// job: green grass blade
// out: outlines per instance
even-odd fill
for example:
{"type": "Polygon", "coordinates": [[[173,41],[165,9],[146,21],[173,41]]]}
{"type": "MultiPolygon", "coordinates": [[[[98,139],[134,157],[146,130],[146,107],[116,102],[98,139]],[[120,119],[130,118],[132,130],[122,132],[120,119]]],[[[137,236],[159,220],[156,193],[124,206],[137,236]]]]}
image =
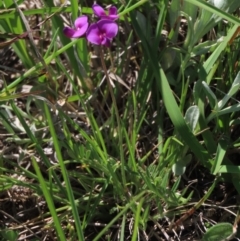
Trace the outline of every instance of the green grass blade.
{"type": "Polygon", "coordinates": [[[55,130],[51,115],[47,105],[45,103],[44,108],[45,112],[47,120],[48,120],[49,128],[51,135],[53,139],[54,148],[55,148],[57,158],[59,162],[59,164],[61,168],[61,172],[63,176],[63,178],[65,182],[67,192],[69,201],[71,206],[72,211],[75,222],[75,226],[77,231],[78,239],[80,241],[84,240],[84,237],[80,220],[76,203],[74,197],[72,189],[68,175],[64,162],[61,151],[60,146],[55,130]]]}
{"type": "Polygon", "coordinates": [[[53,218],[55,228],[59,238],[61,241],[65,241],[66,239],[66,238],[61,226],[61,223],[57,215],[55,206],[53,202],[53,200],[49,191],[47,187],[44,179],[42,175],[39,167],[35,159],[32,156],[32,160],[33,166],[38,177],[39,182],[41,186],[41,188],[47,203],[51,214],[53,218]]]}

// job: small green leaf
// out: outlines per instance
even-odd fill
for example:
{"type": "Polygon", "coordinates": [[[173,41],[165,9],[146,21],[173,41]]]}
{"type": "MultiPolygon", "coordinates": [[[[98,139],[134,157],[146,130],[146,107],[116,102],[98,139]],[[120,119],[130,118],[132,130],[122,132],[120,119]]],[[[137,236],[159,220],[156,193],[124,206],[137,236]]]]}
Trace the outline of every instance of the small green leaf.
{"type": "Polygon", "coordinates": [[[219,39],[211,41],[209,40],[202,43],[197,44],[199,45],[194,46],[191,53],[191,57],[194,57],[200,55],[205,54],[209,52],[213,52],[218,45],[223,41],[223,38],[219,38],[219,39]]]}
{"type": "Polygon", "coordinates": [[[167,50],[163,51],[161,63],[162,68],[165,70],[169,69],[172,65],[176,63],[177,59],[177,56],[176,51],[171,48],[167,48],[165,49],[167,50]]]}
{"type": "Polygon", "coordinates": [[[18,236],[18,233],[16,231],[12,230],[3,230],[0,232],[0,236],[5,240],[12,241],[16,241],[18,236]]]}
{"type": "Polygon", "coordinates": [[[220,167],[222,163],[226,153],[228,146],[226,141],[224,140],[220,140],[218,144],[217,152],[216,155],[213,166],[212,165],[211,171],[213,175],[216,175],[220,169],[220,167]]]}
{"type": "Polygon", "coordinates": [[[232,96],[239,90],[240,84],[240,73],[239,71],[235,79],[234,78],[234,82],[233,82],[231,87],[227,94],[226,94],[222,100],[218,102],[218,106],[219,110],[221,110],[232,96]]]}
{"type": "Polygon", "coordinates": [[[194,105],[196,106],[192,106],[187,109],[184,119],[186,120],[186,122],[189,126],[192,131],[194,131],[194,129],[195,129],[198,122],[199,117],[200,113],[198,106],[194,105]]]}
{"type": "Polygon", "coordinates": [[[210,88],[206,82],[204,81],[203,80],[202,84],[204,88],[203,88],[209,100],[210,105],[213,110],[217,104],[217,99],[214,93],[210,88]]]}
{"type": "Polygon", "coordinates": [[[229,223],[220,223],[213,226],[203,235],[202,241],[219,241],[224,240],[233,234],[233,226],[229,223]]]}
{"type": "Polygon", "coordinates": [[[188,165],[192,158],[192,155],[190,154],[188,154],[172,166],[172,170],[174,174],[175,175],[179,176],[184,174],[186,170],[187,165],[188,165]]]}

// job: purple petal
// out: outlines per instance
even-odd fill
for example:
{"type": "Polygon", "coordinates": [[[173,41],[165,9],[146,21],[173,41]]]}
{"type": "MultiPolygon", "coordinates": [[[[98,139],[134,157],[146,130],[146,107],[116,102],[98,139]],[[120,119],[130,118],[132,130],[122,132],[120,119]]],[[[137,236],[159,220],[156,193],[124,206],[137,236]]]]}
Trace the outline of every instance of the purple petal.
{"type": "Polygon", "coordinates": [[[111,20],[104,19],[99,21],[98,20],[97,24],[100,30],[100,32],[106,36],[106,38],[111,39],[115,37],[117,35],[118,31],[118,26],[115,22],[111,20]]]}
{"type": "Polygon", "coordinates": [[[63,32],[67,37],[72,38],[79,38],[85,34],[88,28],[88,24],[89,25],[87,16],[84,16],[84,15],[76,19],[74,23],[75,29],[67,27],[66,26],[63,30],[63,32]]]}
{"type": "Polygon", "coordinates": [[[67,37],[72,38],[79,38],[83,36],[86,32],[88,28],[88,24],[89,23],[85,24],[82,28],[77,30],[67,27],[66,26],[63,30],[63,32],[67,37]]]}
{"type": "Polygon", "coordinates": [[[117,15],[117,8],[115,6],[111,6],[109,9],[109,15],[117,15]]]}
{"type": "Polygon", "coordinates": [[[86,34],[86,37],[89,42],[93,44],[100,45],[102,42],[102,40],[100,36],[102,35],[98,26],[96,23],[90,25],[86,34]]]}
{"type": "Polygon", "coordinates": [[[84,15],[82,15],[82,16],[77,18],[74,23],[75,28],[78,29],[82,28],[84,25],[88,24],[88,17],[84,15]]]}
{"type": "Polygon", "coordinates": [[[104,46],[109,47],[111,46],[111,42],[110,39],[106,39],[104,44],[102,43],[104,46]]]}
{"type": "Polygon", "coordinates": [[[92,8],[95,15],[99,17],[102,17],[107,16],[103,8],[97,4],[93,4],[92,8]]]}
{"type": "Polygon", "coordinates": [[[103,37],[101,41],[101,45],[105,46],[107,43],[108,39],[105,37],[103,37]]]}
{"type": "Polygon", "coordinates": [[[75,31],[75,32],[72,37],[73,38],[78,38],[84,35],[86,32],[88,28],[88,25],[90,24],[87,23],[80,28],[76,30],[75,31]]]}
{"type": "Polygon", "coordinates": [[[102,16],[101,19],[106,19],[114,21],[118,19],[120,17],[117,15],[110,15],[106,16],[102,16]]]}
{"type": "Polygon", "coordinates": [[[72,38],[76,31],[73,29],[68,27],[64,27],[63,31],[64,35],[70,38],[72,38]]]}

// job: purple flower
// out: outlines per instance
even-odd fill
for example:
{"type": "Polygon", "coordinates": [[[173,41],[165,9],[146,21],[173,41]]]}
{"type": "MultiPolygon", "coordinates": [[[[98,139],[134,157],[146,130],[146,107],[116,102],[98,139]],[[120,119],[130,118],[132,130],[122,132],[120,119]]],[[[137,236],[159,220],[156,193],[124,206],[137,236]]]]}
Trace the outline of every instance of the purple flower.
{"type": "Polygon", "coordinates": [[[87,30],[89,25],[88,21],[88,17],[83,15],[75,20],[74,24],[75,28],[64,27],[63,32],[67,37],[72,38],[79,38],[85,34],[87,30]]]}
{"type": "Polygon", "coordinates": [[[108,11],[108,15],[107,15],[102,7],[97,4],[94,4],[92,7],[94,14],[98,17],[102,19],[106,19],[113,20],[113,21],[118,19],[119,17],[117,13],[117,8],[115,6],[111,6],[108,11]]]}
{"type": "Polygon", "coordinates": [[[93,44],[98,45],[102,45],[108,47],[109,47],[112,39],[117,35],[118,31],[118,26],[114,21],[105,19],[101,19],[103,20],[100,20],[96,23],[91,24],[87,31],[86,36],[87,40],[93,44]]]}

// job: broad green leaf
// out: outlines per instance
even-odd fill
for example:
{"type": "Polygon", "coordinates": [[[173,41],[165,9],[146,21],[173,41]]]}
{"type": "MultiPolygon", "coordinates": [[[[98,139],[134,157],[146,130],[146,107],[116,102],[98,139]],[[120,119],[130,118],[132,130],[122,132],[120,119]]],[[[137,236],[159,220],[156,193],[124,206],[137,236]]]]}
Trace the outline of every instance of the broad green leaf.
{"type": "Polygon", "coordinates": [[[196,20],[198,11],[198,7],[193,4],[189,3],[190,2],[183,1],[182,11],[188,15],[190,17],[191,17],[192,22],[194,23],[196,20]]]}
{"type": "Polygon", "coordinates": [[[142,29],[142,31],[147,38],[147,24],[146,20],[147,22],[146,18],[141,12],[137,11],[136,12],[136,20],[141,27],[142,29]]]}

